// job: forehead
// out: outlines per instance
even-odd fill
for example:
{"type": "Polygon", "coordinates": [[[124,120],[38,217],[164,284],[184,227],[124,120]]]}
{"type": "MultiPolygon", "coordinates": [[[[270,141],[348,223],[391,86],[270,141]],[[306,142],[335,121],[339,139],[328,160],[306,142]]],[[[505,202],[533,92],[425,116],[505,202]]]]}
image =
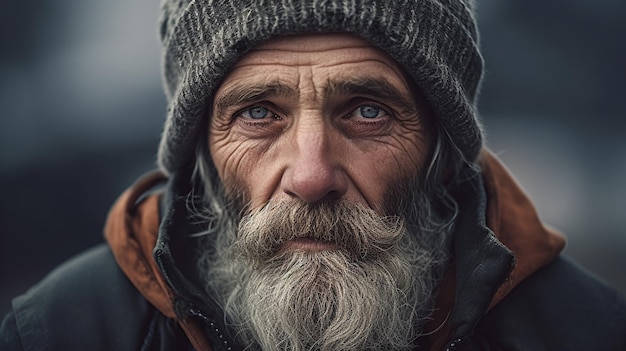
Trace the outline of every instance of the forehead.
{"type": "Polygon", "coordinates": [[[355,35],[342,33],[324,33],[276,37],[256,46],[234,64],[219,90],[223,90],[232,85],[240,85],[248,83],[278,83],[288,86],[298,86],[303,79],[311,79],[319,89],[331,82],[339,82],[343,80],[358,81],[364,81],[375,79],[386,82],[393,86],[409,92],[409,81],[398,64],[388,55],[365,40],[355,35]]]}
{"type": "Polygon", "coordinates": [[[367,73],[371,75],[387,76],[393,79],[395,75],[401,80],[407,80],[398,65],[386,54],[356,35],[340,33],[319,34],[296,35],[273,38],[256,46],[236,62],[231,73],[238,73],[263,70],[264,65],[267,73],[272,73],[277,68],[284,69],[286,73],[290,67],[294,71],[303,67],[313,70],[312,73],[339,75],[363,75],[367,73]]]}

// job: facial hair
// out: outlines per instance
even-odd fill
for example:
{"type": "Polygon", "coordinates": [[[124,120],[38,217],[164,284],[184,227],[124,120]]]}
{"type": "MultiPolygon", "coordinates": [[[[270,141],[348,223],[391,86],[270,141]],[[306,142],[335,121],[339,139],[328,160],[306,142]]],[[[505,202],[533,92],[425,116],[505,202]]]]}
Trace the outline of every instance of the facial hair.
{"type": "Polygon", "coordinates": [[[207,289],[222,305],[226,316],[243,342],[267,350],[403,350],[414,348],[422,326],[431,314],[434,295],[447,257],[447,244],[451,227],[448,220],[436,215],[428,195],[417,192],[409,199],[404,195],[396,215],[381,215],[363,206],[342,201],[313,204],[297,202],[270,203],[245,215],[232,230],[226,230],[214,238],[207,237],[204,242],[213,249],[204,251],[197,263],[207,289]],[[286,249],[286,244],[299,237],[321,242],[330,249],[315,250],[286,249]]]}

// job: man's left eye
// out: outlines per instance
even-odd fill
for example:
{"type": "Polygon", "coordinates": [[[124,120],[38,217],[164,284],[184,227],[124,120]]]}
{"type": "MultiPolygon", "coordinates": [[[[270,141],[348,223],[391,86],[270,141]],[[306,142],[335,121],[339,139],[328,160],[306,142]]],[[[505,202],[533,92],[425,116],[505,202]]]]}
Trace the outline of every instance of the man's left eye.
{"type": "Polygon", "coordinates": [[[381,117],[385,115],[387,112],[380,107],[375,105],[371,105],[365,104],[367,105],[362,105],[352,112],[352,116],[368,119],[372,119],[381,117]]]}

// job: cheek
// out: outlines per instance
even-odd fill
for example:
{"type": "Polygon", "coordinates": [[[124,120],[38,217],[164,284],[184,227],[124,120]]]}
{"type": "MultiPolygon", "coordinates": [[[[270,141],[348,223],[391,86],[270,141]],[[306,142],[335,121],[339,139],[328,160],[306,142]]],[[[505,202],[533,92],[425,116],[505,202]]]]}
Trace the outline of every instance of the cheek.
{"type": "Polygon", "coordinates": [[[409,179],[419,176],[423,168],[428,151],[428,142],[423,134],[405,130],[401,133],[396,133],[376,142],[368,141],[366,145],[360,145],[352,149],[350,168],[351,177],[356,186],[371,207],[380,211],[385,202],[384,198],[388,189],[399,182],[404,182],[409,179]]]}
{"type": "Polygon", "coordinates": [[[242,191],[246,201],[254,202],[265,193],[270,191],[273,182],[275,182],[271,166],[266,161],[272,154],[269,141],[260,139],[249,139],[228,130],[220,130],[212,129],[210,133],[209,142],[210,153],[220,178],[228,191],[242,191]]]}

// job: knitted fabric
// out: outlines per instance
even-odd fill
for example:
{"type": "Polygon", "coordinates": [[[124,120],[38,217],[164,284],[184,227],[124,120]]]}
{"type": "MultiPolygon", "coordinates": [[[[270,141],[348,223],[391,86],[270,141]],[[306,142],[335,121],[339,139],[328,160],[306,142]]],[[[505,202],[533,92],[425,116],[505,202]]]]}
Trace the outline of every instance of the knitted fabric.
{"type": "Polygon", "coordinates": [[[482,129],[475,107],[477,92],[481,78],[483,62],[479,51],[476,25],[474,20],[472,0],[378,0],[372,1],[340,0],[163,0],[160,33],[164,50],[163,65],[164,83],[169,105],[167,118],[158,154],[159,166],[168,174],[193,166],[196,144],[200,135],[207,132],[205,120],[209,115],[213,95],[236,60],[257,44],[274,36],[300,33],[345,32],[357,34],[388,54],[404,68],[423,92],[440,123],[468,161],[474,161],[482,145],[482,129]]]}

